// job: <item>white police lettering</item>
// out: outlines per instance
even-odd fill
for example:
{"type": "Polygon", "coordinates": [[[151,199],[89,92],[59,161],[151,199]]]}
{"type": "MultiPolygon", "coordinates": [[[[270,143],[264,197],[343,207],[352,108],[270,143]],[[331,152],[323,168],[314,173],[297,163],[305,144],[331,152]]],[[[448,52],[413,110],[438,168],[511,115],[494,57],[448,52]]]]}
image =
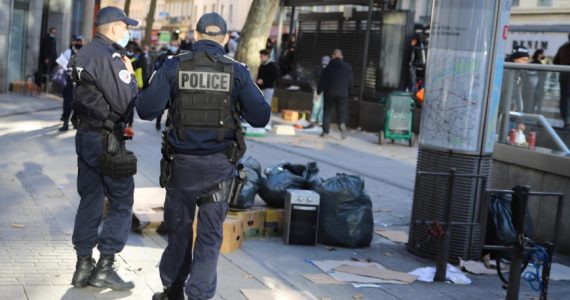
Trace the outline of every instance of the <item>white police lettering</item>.
{"type": "Polygon", "coordinates": [[[187,90],[191,89],[198,90],[204,90],[213,91],[226,92],[230,91],[230,73],[212,72],[205,72],[183,71],[179,71],[179,89],[183,89],[187,90]]]}

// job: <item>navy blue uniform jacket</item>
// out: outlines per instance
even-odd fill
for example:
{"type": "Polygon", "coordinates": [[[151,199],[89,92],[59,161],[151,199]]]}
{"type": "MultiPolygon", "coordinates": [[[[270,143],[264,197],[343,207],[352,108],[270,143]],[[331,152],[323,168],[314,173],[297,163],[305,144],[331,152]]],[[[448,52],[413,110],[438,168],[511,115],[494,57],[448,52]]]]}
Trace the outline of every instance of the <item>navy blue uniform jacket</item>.
{"type": "Polygon", "coordinates": [[[74,56],[75,66],[71,60],[69,67],[76,66],[80,71],[80,79],[82,83],[75,90],[75,99],[72,105],[74,109],[79,115],[82,122],[86,122],[95,128],[101,127],[104,120],[110,118],[114,121],[125,118],[129,112],[130,103],[137,96],[138,90],[135,77],[128,72],[121,57],[125,49],[99,33],[95,39],[84,47],[74,56]]]}
{"type": "MultiPolygon", "coordinates": [[[[138,115],[145,120],[153,120],[159,116],[176,96],[178,92],[177,75],[179,61],[176,56],[166,62],[151,78],[148,88],[142,92],[135,102],[138,115]]],[[[262,93],[254,83],[247,67],[236,61],[234,65],[234,87],[231,93],[233,103],[239,102],[242,117],[251,125],[255,127],[263,127],[268,123],[272,109],[264,100],[262,93]]],[[[199,155],[206,155],[225,151],[235,139],[235,132],[231,131],[227,132],[222,142],[218,141],[218,131],[205,129],[185,129],[183,140],[179,140],[175,130],[171,129],[168,133],[168,141],[176,153],[199,155]]],[[[192,52],[208,52],[209,54],[223,56],[224,52],[223,47],[213,41],[201,40],[192,45],[192,52]]],[[[172,109],[176,109],[171,105],[172,109]]]]}

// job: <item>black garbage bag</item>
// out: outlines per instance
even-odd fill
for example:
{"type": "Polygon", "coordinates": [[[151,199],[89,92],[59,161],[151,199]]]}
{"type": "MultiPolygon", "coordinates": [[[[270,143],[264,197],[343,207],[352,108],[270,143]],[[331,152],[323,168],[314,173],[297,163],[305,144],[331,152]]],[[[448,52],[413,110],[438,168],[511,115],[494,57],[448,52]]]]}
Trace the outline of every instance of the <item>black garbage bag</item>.
{"type": "Polygon", "coordinates": [[[282,163],[269,167],[265,171],[265,176],[261,180],[259,192],[260,197],[265,201],[268,206],[279,208],[283,208],[284,206],[287,195],[287,189],[294,189],[313,190],[323,181],[318,175],[319,170],[316,162],[310,162],[305,165],[297,164],[292,164],[288,162],[282,162],[282,163]]]}
{"type": "MultiPolygon", "coordinates": [[[[512,222],[512,214],[511,210],[512,194],[494,194],[489,197],[488,207],[487,226],[485,236],[485,245],[512,245],[516,240],[516,231],[512,222]]],[[[524,230],[526,235],[532,239],[533,237],[533,226],[530,214],[527,212],[525,215],[525,225],[524,230]]],[[[497,252],[491,252],[492,256],[496,258],[497,252]]],[[[502,256],[506,256],[507,252],[501,252],[502,256]]]]}
{"type": "Polygon", "coordinates": [[[319,217],[318,242],[329,245],[353,248],[364,247],[369,247],[373,237],[374,225],[371,199],[364,189],[364,181],[358,176],[342,174],[337,174],[336,176],[326,180],[315,190],[320,196],[320,212],[319,217]]]}
{"type": "Polygon", "coordinates": [[[253,207],[255,201],[255,197],[259,190],[260,181],[261,177],[261,167],[260,163],[251,156],[247,155],[238,161],[244,166],[244,169],[247,174],[247,179],[235,203],[233,202],[230,203],[230,208],[235,209],[248,209],[253,207]]]}

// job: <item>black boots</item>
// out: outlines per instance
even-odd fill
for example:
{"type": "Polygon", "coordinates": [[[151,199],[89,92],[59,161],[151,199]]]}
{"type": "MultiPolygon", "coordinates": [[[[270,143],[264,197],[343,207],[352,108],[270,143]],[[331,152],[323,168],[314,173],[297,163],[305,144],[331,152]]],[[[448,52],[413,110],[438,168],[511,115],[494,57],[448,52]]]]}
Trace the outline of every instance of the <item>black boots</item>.
{"type": "Polygon", "coordinates": [[[89,279],[89,284],[96,287],[103,288],[109,288],[115,290],[126,290],[134,288],[134,284],[131,282],[125,282],[116,272],[113,265],[115,260],[113,255],[108,255],[104,256],[102,255],[99,260],[96,266],[89,279]]]}
{"type": "Polygon", "coordinates": [[[183,286],[174,286],[174,285],[171,287],[165,287],[163,292],[162,293],[158,292],[153,295],[152,300],[184,300],[184,291],[183,286]]]}
{"type": "Polygon", "coordinates": [[[95,260],[90,256],[86,257],[82,257],[78,256],[76,265],[76,269],[74,273],[72,281],[72,285],[77,288],[82,288],[87,286],[90,277],[92,272],[95,267],[95,260]]]}

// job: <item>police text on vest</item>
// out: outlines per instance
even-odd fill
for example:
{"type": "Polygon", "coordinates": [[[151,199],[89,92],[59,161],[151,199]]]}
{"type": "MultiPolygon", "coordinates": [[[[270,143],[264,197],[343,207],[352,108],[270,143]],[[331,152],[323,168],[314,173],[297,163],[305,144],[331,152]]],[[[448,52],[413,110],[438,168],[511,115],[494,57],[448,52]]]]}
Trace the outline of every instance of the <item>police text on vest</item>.
{"type": "Polygon", "coordinates": [[[214,72],[206,72],[184,71],[179,71],[179,89],[191,90],[205,90],[209,91],[230,92],[230,73],[214,72]]]}

